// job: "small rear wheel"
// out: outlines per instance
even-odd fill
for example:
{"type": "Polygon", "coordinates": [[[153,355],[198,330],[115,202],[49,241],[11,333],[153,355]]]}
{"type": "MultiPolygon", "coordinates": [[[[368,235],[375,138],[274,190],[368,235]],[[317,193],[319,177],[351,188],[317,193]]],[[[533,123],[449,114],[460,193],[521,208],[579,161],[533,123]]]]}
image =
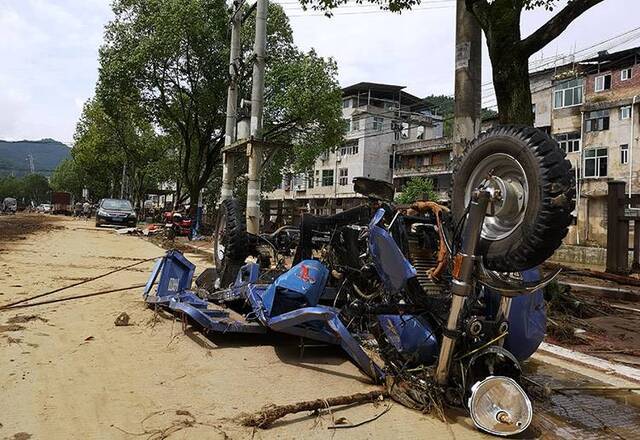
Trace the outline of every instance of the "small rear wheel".
{"type": "Polygon", "coordinates": [[[489,131],[480,136],[470,145],[453,173],[452,208],[456,224],[466,215],[466,210],[474,190],[490,177],[491,183],[502,195],[502,200],[490,205],[482,228],[479,253],[483,257],[485,266],[491,270],[503,272],[515,272],[527,270],[540,264],[550,257],[561,244],[568,231],[574,207],[575,183],[571,165],[555,141],[545,133],[532,127],[516,126],[503,126],[489,131]]]}

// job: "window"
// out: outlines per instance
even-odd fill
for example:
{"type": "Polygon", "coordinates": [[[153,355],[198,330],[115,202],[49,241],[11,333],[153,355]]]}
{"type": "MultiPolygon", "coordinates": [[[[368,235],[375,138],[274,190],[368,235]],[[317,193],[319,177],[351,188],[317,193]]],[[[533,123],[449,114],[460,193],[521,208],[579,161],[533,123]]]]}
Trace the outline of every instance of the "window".
{"type": "Polygon", "coordinates": [[[313,173],[310,172],[307,176],[307,188],[311,189],[314,188],[314,178],[313,173]]]}
{"type": "Polygon", "coordinates": [[[563,149],[567,153],[577,152],[580,151],[580,132],[574,132],[572,133],[561,133],[556,135],[555,137],[561,149],[563,149]]]}
{"type": "Polygon", "coordinates": [[[631,117],[631,106],[622,106],[624,107],[620,107],[620,118],[621,120],[628,119],[631,117]]]}
{"type": "Polygon", "coordinates": [[[554,93],[554,107],[556,109],[574,106],[582,104],[582,79],[580,78],[562,82],[556,85],[554,93]]]}
{"type": "Polygon", "coordinates": [[[605,75],[597,76],[595,79],[595,92],[600,92],[602,91],[611,89],[611,74],[607,74],[605,75]]]}
{"type": "Polygon", "coordinates": [[[340,149],[340,154],[341,156],[352,155],[357,155],[359,151],[359,148],[358,141],[354,141],[352,142],[348,142],[343,146],[340,149]]]}
{"type": "Polygon", "coordinates": [[[292,177],[291,185],[294,191],[302,191],[306,190],[307,186],[306,181],[307,183],[307,176],[304,174],[298,174],[292,177]]]}
{"type": "Polygon", "coordinates": [[[322,180],[321,182],[322,186],[333,186],[334,182],[334,171],[332,170],[322,170],[322,180]]]}
{"type": "Polygon", "coordinates": [[[339,185],[344,186],[348,185],[348,168],[340,168],[339,171],[339,182],[338,180],[339,185]]]}
{"type": "Polygon", "coordinates": [[[620,164],[628,164],[628,155],[629,151],[628,144],[623,144],[621,145],[620,146],[620,164]]]}
{"type": "Polygon", "coordinates": [[[632,77],[632,68],[626,68],[628,69],[623,69],[621,72],[621,81],[626,81],[631,79],[632,77]]]}
{"type": "Polygon", "coordinates": [[[607,175],[607,148],[599,148],[596,149],[585,150],[585,158],[584,169],[585,177],[591,178],[606,177],[607,175]]]}
{"type": "Polygon", "coordinates": [[[418,126],[417,129],[416,139],[424,139],[425,127],[423,126],[418,126]]]}
{"type": "Polygon", "coordinates": [[[586,131],[589,132],[608,130],[610,121],[609,114],[609,109],[606,110],[594,111],[587,113],[586,127],[586,131]]]}
{"type": "Polygon", "coordinates": [[[534,120],[536,116],[536,105],[534,102],[532,105],[532,112],[534,116],[534,120]]]}
{"type": "Polygon", "coordinates": [[[373,117],[372,129],[377,131],[381,131],[383,127],[384,119],[383,117],[373,117]]]}
{"type": "Polygon", "coordinates": [[[407,139],[409,136],[409,123],[403,122],[402,125],[401,132],[401,136],[403,139],[407,139]]]}
{"type": "Polygon", "coordinates": [[[344,99],[343,102],[343,108],[347,108],[351,107],[351,101],[352,103],[351,99],[344,99]]]}
{"type": "Polygon", "coordinates": [[[351,131],[356,131],[360,130],[360,119],[358,119],[352,118],[351,123],[351,131]]]}

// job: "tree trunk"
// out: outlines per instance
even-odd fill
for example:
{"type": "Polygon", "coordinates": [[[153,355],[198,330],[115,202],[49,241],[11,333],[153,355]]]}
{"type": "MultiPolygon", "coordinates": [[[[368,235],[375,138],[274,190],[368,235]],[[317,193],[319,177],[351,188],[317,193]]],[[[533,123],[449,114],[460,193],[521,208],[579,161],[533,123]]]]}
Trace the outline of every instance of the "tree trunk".
{"type": "Polygon", "coordinates": [[[471,10],[478,20],[485,33],[493,71],[493,80],[497,101],[499,116],[499,123],[504,124],[518,124],[533,125],[534,119],[532,109],[528,63],[529,56],[521,42],[520,21],[522,6],[514,6],[513,0],[495,0],[490,6],[480,7],[481,2],[475,3],[471,10]]]}
{"type": "Polygon", "coordinates": [[[505,53],[493,51],[490,55],[494,68],[493,73],[493,79],[499,112],[499,124],[521,124],[533,126],[534,122],[528,67],[528,56],[519,54],[517,51],[511,50],[505,53]]]}
{"type": "Polygon", "coordinates": [[[195,218],[200,190],[202,188],[199,188],[197,183],[193,184],[195,185],[189,187],[190,205],[189,214],[191,218],[195,218]]]}

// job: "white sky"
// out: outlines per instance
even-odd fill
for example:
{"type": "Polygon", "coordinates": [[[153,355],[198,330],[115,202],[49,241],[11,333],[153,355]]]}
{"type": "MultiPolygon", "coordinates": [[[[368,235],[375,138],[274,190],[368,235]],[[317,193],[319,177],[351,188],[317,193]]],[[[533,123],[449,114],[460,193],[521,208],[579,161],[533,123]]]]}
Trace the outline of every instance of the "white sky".
{"type": "MultiPolygon", "coordinates": [[[[97,53],[102,40],[103,26],[112,16],[108,0],[0,0],[0,139],[6,140],[52,138],[70,143],[83,102],[92,95],[97,77],[97,53]]],[[[347,6],[337,10],[335,18],[327,18],[311,11],[303,12],[294,0],[274,0],[283,5],[291,19],[296,43],[304,49],[315,48],[320,55],[334,57],[338,62],[340,83],[344,86],[363,81],[406,85],[409,92],[419,96],[453,93],[455,0],[424,0],[416,10],[400,15],[378,11],[372,6],[347,6]]],[[[640,0],[606,0],[576,20],[565,33],[532,59],[572,53],[640,26],[640,0]]],[[[552,14],[538,9],[523,16],[523,35],[528,34],[546,21],[552,14]]],[[[615,40],[607,45],[617,44],[613,51],[640,44],[640,30],[627,37],[615,40]]],[[[483,104],[494,105],[491,85],[483,87],[483,104]]],[[[490,67],[485,49],[483,83],[490,81],[490,67]]]]}

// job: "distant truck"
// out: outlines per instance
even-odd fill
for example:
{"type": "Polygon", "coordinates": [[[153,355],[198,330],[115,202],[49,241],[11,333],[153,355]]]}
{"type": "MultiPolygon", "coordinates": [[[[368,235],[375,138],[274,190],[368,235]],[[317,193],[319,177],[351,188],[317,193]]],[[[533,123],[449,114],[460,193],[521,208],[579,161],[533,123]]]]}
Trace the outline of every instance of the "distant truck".
{"type": "Polygon", "coordinates": [[[73,210],[72,201],[72,197],[71,193],[67,192],[52,192],[52,203],[53,207],[52,212],[54,214],[64,214],[68,215],[72,214],[73,210]]]}
{"type": "Polygon", "coordinates": [[[17,202],[15,198],[6,197],[0,204],[0,212],[8,213],[9,214],[15,214],[17,210],[17,202]]]}

